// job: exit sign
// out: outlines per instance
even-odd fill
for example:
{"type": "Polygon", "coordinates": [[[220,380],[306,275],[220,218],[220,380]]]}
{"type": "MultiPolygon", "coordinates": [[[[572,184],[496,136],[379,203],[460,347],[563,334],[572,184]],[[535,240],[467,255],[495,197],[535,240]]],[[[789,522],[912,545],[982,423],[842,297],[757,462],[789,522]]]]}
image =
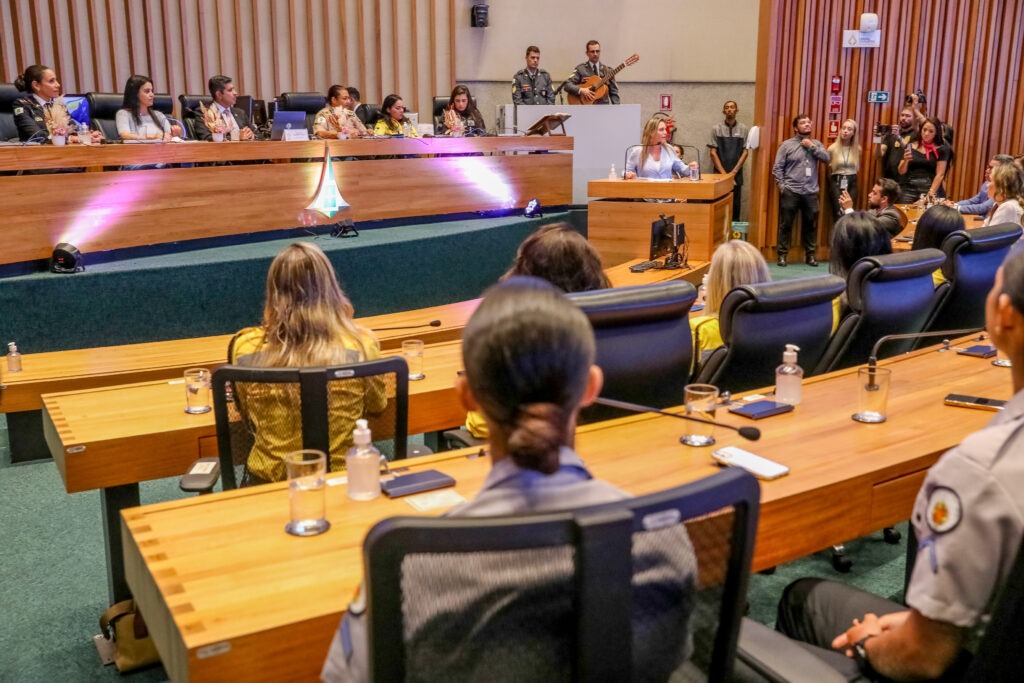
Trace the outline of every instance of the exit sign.
{"type": "Polygon", "coordinates": [[[890,103],[890,91],[868,91],[868,103],[890,103]]]}

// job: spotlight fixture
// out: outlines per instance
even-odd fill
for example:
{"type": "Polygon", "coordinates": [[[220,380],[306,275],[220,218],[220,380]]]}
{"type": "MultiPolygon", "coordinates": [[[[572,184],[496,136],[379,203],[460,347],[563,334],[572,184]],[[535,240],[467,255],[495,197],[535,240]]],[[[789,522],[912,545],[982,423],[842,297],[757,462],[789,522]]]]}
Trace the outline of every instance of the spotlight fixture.
{"type": "Polygon", "coordinates": [[[528,202],[523,215],[527,218],[538,218],[543,216],[543,211],[539,202],[535,197],[528,202]]]}
{"type": "Polygon", "coordinates": [[[66,242],[61,242],[54,248],[50,262],[50,270],[54,273],[76,273],[85,269],[82,260],[82,255],[78,248],[71,244],[66,242]]]}

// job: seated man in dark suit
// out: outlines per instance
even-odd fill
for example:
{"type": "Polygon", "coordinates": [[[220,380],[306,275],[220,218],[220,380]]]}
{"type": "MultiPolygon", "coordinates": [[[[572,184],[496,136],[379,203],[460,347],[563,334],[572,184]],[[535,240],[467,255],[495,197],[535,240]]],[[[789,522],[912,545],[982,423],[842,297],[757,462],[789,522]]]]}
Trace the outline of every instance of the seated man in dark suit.
{"type": "MultiPolygon", "coordinates": [[[[868,195],[868,209],[882,227],[888,232],[891,237],[896,237],[905,227],[908,218],[896,205],[900,196],[900,188],[896,182],[887,178],[880,178],[874,185],[868,195]]],[[[840,206],[845,214],[853,213],[852,199],[847,192],[843,191],[840,196],[839,201],[840,206]]]]}
{"type": "Polygon", "coordinates": [[[225,135],[225,139],[240,140],[253,140],[258,139],[257,133],[244,110],[235,106],[238,94],[230,77],[222,75],[217,75],[210,78],[208,84],[210,93],[214,101],[209,108],[218,114],[223,131],[211,131],[206,120],[201,112],[196,112],[197,118],[195,125],[195,132],[197,139],[208,141],[213,140],[213,132],[220,132],[225,135]]]}

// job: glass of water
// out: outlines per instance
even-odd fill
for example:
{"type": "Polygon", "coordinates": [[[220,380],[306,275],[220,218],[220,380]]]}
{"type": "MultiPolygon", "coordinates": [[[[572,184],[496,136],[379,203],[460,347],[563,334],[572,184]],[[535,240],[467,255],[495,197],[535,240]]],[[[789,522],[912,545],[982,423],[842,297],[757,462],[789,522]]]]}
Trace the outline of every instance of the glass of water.
{"type": "Polygon", "coordinates": [[[870,367],[860,367],[857,372],[858,390],[858,412],[852,415],[852,419],[859,422],[868,423],[880,423],[886,421],[886,408],[892,372],[890,368],[870,367]]]}
{"type": "Polygon", "coordinates": [[[425,378],[423,362],[424,358],[424,342],[421,340],[406,340],[402,342],[402,356],[406,360],[409,370],[409,380],[421,380],[425,378]]]}
{"type": "MultiPolygon", "coordinates": [[[[719,389],[713,385],[705,384],[691,384],[684,387],[685,397],[686,415],[702,420],[714,421],[719,395],[719,389]]],[[[713,434],[714,425],[687,421],[688,432],[679,440],[685,445],[702,447],[713,445],[715,441],[713,434]]]]}
{"type": "Polygon", "coordinates": [[[206,368],[190,368],[185,371],[184,378],[186,397],[186,405],[185,412],[189,414],[202,414],[212,411],[212,399],[211,383],[212,373],[206,368]]]}
{"type": "Polygon", "coordinates": [[[289,484],[290,521],[285,528],[287,533],[298,536],[308,536],[317,535],[328,530],[330,526],[325,514],[325,495],[326,455],[320,450],[301,450],[286,454],[285,461],[289,484]]]}

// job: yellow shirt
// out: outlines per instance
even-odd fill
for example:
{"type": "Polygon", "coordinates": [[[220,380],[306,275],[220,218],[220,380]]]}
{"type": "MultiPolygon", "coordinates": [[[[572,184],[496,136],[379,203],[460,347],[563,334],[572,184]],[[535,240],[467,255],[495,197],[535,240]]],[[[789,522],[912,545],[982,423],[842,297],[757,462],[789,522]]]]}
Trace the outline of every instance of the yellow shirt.
{"type": "Polygon", "coordinates": [[[832,301],[832,323],[831,334],[835,334],[839,324],[841,316],[841,295],[836,297],[832,301]]]}
{"type": "MultiPolygon", "coordinates": [[[[247,463],[248,471],[262,481],[282,481],[288,478],[284,462],[285,454],[303,449],[298,385],[283,383],[234,387],[235,404],[243,415],[242,422],[250,432],[253,440],[247,463]],[[242,407],[247,404],[252,408],[246,412],[242,407]]],[[[352,445],[352,432],[356,419],[383,412],[389,403],[382,378],[367,378],[359,381],[345,380],[332,382],[328,396],[330,421],[330,471],[344,471],[344,455],[352,445]]],[[[241,330],[232,340],[229,350],[229,363],[247,365],[244,357],[259,353],[265,346],[264,330],[258,326],[241,330]]],[[[362,341],[367,351],[367,361],[379,358],[379,344],[372,335],[364,335],[362,341]]],[[[360,361],[357,345],[351,339],[343,339],[343,344],[352,362],[360,361]]]]}
{"type": "Polygon", "coordinates": [[[723,345],[723,341],[721,336],[719,320],[717,315],[690,317],[689,322],[693,337],[694,357],[694,369],[696,370],[711,352],[723,345]]]}
{"type": "Polygon", "coordinates": [[[392,122],[387,116],[377,121],[374,127],[373,133],[377,136],[400,135],[411,138],[419,138],[419,134],[416,128],[407,122],[403,123],[392,122]]]}
{"type": "Polygon", "coordinates": [[[466,430],[474,437],[480,439],[489,439],[489,431],[488,426],[483,415],[476,411],[468,411],[466,418],[466,430]]]}
{"type": "Polygon", "coordinates": [[[936,288],[943,283],[947,281],[942,272],[941,267],[932,272],[933,286],[936,288]]]}

